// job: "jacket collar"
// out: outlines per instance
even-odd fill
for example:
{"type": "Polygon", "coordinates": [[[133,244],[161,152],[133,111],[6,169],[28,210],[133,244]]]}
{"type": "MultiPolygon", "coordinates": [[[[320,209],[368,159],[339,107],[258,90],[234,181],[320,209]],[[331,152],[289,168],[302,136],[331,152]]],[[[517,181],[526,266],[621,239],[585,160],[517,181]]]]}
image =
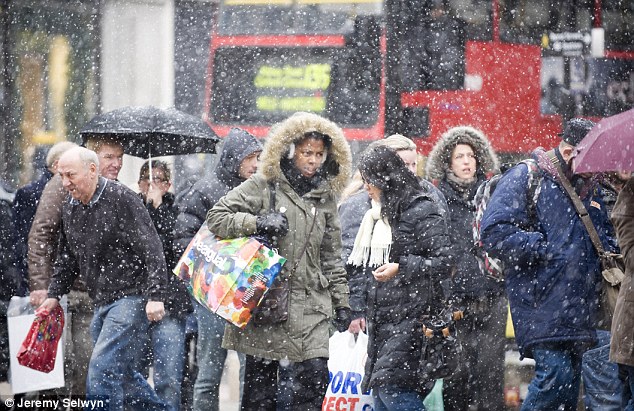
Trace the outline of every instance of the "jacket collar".
{"type": "MultiPolygon", "coordinates": [[[[100,198],[108,182],[106,178],[99,175],[96,188],[94,193],[89,203],[84,206],[89,208],[96,204],[100,198]]],[[[81,202],[71,197],[70,202],[73,205],[79,205],[79,204],[83,205],[81,202]]]]}

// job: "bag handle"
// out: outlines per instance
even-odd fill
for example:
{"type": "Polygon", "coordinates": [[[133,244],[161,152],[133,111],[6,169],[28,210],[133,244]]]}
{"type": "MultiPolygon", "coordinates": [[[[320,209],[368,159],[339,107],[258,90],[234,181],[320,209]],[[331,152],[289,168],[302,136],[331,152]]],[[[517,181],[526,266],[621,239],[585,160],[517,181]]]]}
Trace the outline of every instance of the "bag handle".
{"type": "Polygon", "coordinates": [[[313,206],[312,210],[313,212],[313,220],[310,229],[300,253],[296,259],[290,272],[289,273],[289,277],[293,275],[298,267],[301,259],[303,256],[307,248],[311,235],[313,231],[316,220],[316,210],[313,206]]]}
{"type": "Polygon", "coordinates": [[[586,208],[578,195],[575,191],[571,183],[562,170],[560,162],[553,150],[550,150],[547,154],[551,162],[557,169],[562,185],[572,202],[587,231],[595,249],[602,260],[607,256],[600,240],[599,236],[586,208]]]}

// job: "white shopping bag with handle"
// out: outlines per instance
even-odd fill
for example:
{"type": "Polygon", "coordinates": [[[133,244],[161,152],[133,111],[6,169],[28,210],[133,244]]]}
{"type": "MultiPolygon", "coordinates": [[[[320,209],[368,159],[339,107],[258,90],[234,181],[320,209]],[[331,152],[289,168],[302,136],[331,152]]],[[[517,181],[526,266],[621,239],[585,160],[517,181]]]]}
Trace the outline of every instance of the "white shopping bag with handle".
{"type": "MultiPolygon", "coordinates": [[[[54,369],[48,373],[41,372],[24,366],[18,363],[17,354],[28,332],[35,317],[34,311],[29,302],[29,297],[19,297],[15,296],[11,299],[7,313],[10,355],[10,376],[11,390],[13,394],[56,388],[64,386],[64,366],[63,362],[64,354],[63,350],[66,333],[66,327],[64,327],[62,338],[60,337],[54,369]]],[[[60,302],[66,314],[66,296],[60,302]]],[[[69,318],[67,313],[66,324],[69,318]]]]}
{"type": "Polygon", "coordinates": [[[329,339],[329,357],[328,364],[330,380],[322,406],[322,411],[337,411],[341,410],[352,411],[372,411],[375,406],[370,392],[362,392],[361,385],[364,373],[364,369],[367,358],[367,348],[368,336],[364,332],[359,333],[355,342],[355,335],[347,331],[342,333],[337,332],[329,339]]]}

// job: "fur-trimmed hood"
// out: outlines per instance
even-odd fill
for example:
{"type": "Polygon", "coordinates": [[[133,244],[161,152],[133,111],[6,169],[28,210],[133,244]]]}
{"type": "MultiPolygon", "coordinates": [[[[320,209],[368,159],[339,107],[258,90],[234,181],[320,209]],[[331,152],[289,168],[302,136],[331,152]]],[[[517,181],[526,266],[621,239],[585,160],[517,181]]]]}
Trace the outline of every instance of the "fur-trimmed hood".
{"type": "Polygon", "coordinates": [[[441,180],[446,176],[446,172],[451,166],[451,154],[456,145],[461,144],[466,144],[472,147],[476,156],[477,164],[476,176],[483,176],[499,172],[499,164],[497,156],[493,150],[488,139],[481,131],[469,126],[458,126],[450,129],[442,135],[432,150],[427,160],[426,169],[426,175],[429,180],[441,180]]]}
{"type": "Polygon", "coordinates": [[[315,131],[327,135],[331,138],[332,144],[327,153],[327,161],[335,161],[338,165],[338,172],[333,176],[325,177],[335,194],[339,194],[347,184],[351,174],[351,153],[349,145],[345,138],[341,129],[334,123],[318,115],[304,112],[298,112],[272,127],[265,142],[263,151],[260,157],[260,165],[257,172],[268,181],[279,179],[282,175],[280,163],[282,155],[288,153],[291,144],[301,140],[306,133],[315,131]]]}

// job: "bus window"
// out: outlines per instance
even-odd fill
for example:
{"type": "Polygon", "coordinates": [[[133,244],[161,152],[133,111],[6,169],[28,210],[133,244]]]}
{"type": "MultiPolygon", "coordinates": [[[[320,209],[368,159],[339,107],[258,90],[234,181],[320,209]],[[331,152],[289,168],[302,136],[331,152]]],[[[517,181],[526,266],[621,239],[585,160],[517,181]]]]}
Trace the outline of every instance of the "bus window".
{"type": "Polygon", "coordinates": [[[449,13],[463,20],[466,24],[466,35],[468,40],[488,41],[492,40],[492,12],[491,14],[492,2],[489,0],[449,0],[447,6],[451,11],[449,13]]]}
{"type": "Polygon", "coordinates": [[[466,41],[465,22],[452,14],[450,9],[446,8],[441,2],[432,2],[430,11],[422,15],[417,20],[411,19],[408,26],[404,26],[400,34],[400,56],[399,73],[403,91],[426,90],[452,90],[464,88],[465,62],[465,47],[466,41]]]}
{"type": "Polygon", "coordinates": [[[371,124],[378,117],[381,68],[380,62],[381,58],[379,46],[380,36],[380,26],[374,16],[358,16],[355,21],[355,27],[353,33],[346,37],[346,45],[341,57],[334,62],[332,76],[332,80],[329,95],[328,115],[330,119],[340,124],[355,125],[364,125],[371,124]]]}
{"type": "Polygon", "coordinates": [[[220,17],[218,24],[218,34],[223,35],[258,34],[288,35],[299,34],[343,34],[352,30],[351,16],[374,14],[380,14],[382,4],[380,0],[375,0],[359,2],[350,2],[334,0],[317,2],[284,0],[274,1],[266,5],[257,0],[228,0],[222,3],[220,17]]]}
{"type": "Polygon", "coordinates": [[[634,51],[634,6],[631,1],[611,0],[602,0],[602,20],[605,31],[605,45],[607,50],[613,50],[634,51]]]}

